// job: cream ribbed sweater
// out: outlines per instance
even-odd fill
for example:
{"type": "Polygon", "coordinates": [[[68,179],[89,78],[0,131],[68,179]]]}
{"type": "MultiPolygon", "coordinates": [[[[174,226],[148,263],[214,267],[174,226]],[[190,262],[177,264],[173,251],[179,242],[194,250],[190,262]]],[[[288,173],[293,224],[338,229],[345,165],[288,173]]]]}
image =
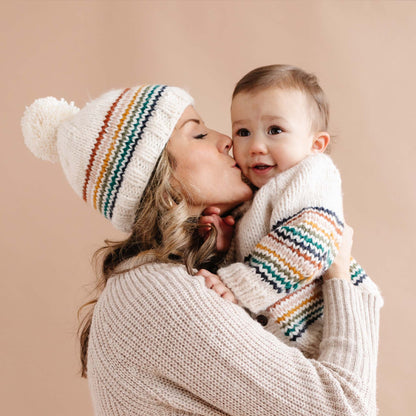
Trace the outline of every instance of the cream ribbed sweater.
{"type": "MultiPolygon", "coordinates": [[[[309,357],[315,358],[319,353],[319,346],[322,336],[322,319],[324,308],[321,277],[336,257],[342,238],[344,223],[340,174],[332,161],[326,154],[318,154],[308,157],[290,169],[274,177],[257,192],[251,205],[238,224],[235,240],[236,263],[220,269],[216,272],[225,284],[231,289],[241,305],[254,314],[261,315],[260,319],[267,329],[288,345],[297,347],[309,357]]],[[[379,295],[378,289],[354,259],[350,267],[351,279],[358,290],[364,290],[379,295]]]]}
{"type": "Polygon", "coordinates": [[[376,411],[374,400],[380,299],[370,293],[356,290],[349,281],[336,279],[323,283],[323,294],[326,311],[323,324],[324,328],[319,357],[315,360],[306,358],[298,349],[287,346],[266,330],[240,307],[222,299],[213,291],[206,288],[202,277],[188,275],[183,266],[168,264],[147,264],[125,273],[111,277],[95,308],[88,347],[88,377],[96,415],[246,415],[321,416],[374,415],[376,411]]]}

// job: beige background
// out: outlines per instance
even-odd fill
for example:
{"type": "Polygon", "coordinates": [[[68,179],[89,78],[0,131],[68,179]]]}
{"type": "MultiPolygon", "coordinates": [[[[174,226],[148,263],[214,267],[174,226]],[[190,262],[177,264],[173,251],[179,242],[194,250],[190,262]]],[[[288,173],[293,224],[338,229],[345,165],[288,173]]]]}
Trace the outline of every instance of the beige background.
{"type": "Polygon", "coordinates": [[[210,126],[229,133],[229,104],[233,86],[242,75],[257,66],[273,63],[293,63],[318,74],[331,103],[331,130],[338,138],[332,155],[342,172],[347,220],[355,229],[354,254],[380,286],[385,298],[381,326],[378,397],[381,415],[413,415],[416,403],[414,391],[415,355],[414,290],[415,226],[415,184],[416,141],[414,125],[416,86],[416,3],[412,1],[107,1],[1,1],[0,12],[1,92],[1,250],[1,324],[0,413],[6,415],[92,415],[87,383],[78,375],[77,309],[86,299],[94,277],[89,259],[106,237],[121,237],[106,221],[84,204],[70,189],[59,166],[36,160],[24,146],[19,124],[24,107],[38,97],[52,95],[74,101],[79,105],[110,88],[128,86],[144,82],[162,82],[186,87],[197,98],[197,108],[210,126]]]}

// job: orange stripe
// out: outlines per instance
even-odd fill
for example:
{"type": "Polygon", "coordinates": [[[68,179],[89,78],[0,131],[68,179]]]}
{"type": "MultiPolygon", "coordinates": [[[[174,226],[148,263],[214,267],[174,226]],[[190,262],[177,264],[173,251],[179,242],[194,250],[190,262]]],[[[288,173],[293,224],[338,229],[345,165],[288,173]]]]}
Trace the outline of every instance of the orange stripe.
{"type": "Polygon", "coordinates": [[[265,246],[260,245],[262,244],[258,244],[257,243],[256,248],[258,247],[273,255],[273,257],[277,258],[289,268],[294,274],[298,275],[300,280],[309,280],[313,277],[315,273],[309,276],[303,276],[297,269],[293,267],[284,259],[280,256],[274,251],[265,246]]]}
{"type": "Polygon", "coordinates": [[[339,235],[342,235],[342,230],[335,221],[332,220],[329,216],[319,212],[312,209],[311,210],[303,211],[302,213],[288,221],[287,222],[286,224],[289,224],[293,222],[300,217],[302,217],[305,213],[309,213],[313,212],[315,214],[320,216],[324,218],[333,225],[339,235]]]}
{"type": "Polygon", "coordinates": [[[124,113],[117,127],[117,129],[112,139],[111,144],[103,163],[99,176],[97,180],[96,185],[94,192],[93,200],[94,208],[97,209],[97,196],[98,190],[101,184],[102,179],[109,162],[111,154],[114,148],[116,141],[121,130],[124,122],[134,103],[137,97],[137,96],[144,87],[145,86],[141,86],[135,94],[124,113]]]}
{"type": "Polygon", "coordinates": [[[122,93],[112,105],[110,109],[106,115],[104,122],[93,149],[90,158],[88,166],[86,172],[86,177],[84,182],[83,193],[83,197],[84,201],[87,201],[87,188],[96,154],[99,146],[102,140],[110,119],[113,113],[115,108],[122,97],[130,88],[126,88],[122,93]]]}
{"type": "Polygon", "coordinates": [[[327,233],[324,229],[318,226],[317,224],[310,221],[304,221],[305,223],[310,225],[318,231],[325,235],[329,240],[333,240],[336,248],[339,250],[339,245],[335,239],[332,233],[331,234],[327,233]]]}
{"type": "Polygon", "coordinates": [[[287,248],[298,255],[298,256],[302,257],[316,267],[320,269],[322,266],[321,264],[314,261],[313,261],[312,257],[311,257],[306,254],[301,252],[300,250],[293,247],[289,245],[287,245],[280,241],[277,237],[272,234],[269,234],[268,237],[272,238],[275,242],[286,247],[287,248]]]}
{"type": "Polygon", "coordinates": [[[277,318],[276,322],[279,323],[280,323],[288,317],[289,317],[299,310],[302,307],[308,303],[313,301],[319,298],[318,294],[314,295],[312,295],[312,296],[306,299],[298,305],[290,310],[285,314],[278,318],[277,318]]]}

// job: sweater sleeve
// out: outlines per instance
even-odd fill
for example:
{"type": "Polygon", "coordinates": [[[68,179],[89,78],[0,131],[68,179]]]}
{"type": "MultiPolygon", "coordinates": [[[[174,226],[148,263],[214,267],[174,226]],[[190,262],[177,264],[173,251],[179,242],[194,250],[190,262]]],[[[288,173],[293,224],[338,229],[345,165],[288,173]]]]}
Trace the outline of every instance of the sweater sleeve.
{"type": "MultiPolygon", "coordinates": [[[[167,268],[157,272],[150,266],[130,273],[130,278],[113,279],[95,313],[88,356],[91,363],[92,386],[100,376],[104,386],[101,390],[120,388],[113,394],[121,404],[127,401],[130,414],[142,414],[142,403],[136,402],[135,395],[145,373],[148,396],[165,408],[176,408],[172,414],[231,415],[260,416],[266,415],[321,416],[375,415],[375,405],[370,399],[375,378],[377,354],[379,305],[376,297],[353,289],[350,282],[336,279],[323,283],[323,295],[328,312],[324,318],[324,330],[320,356],[316,360],[308,359],[298,350],[284,345],[254,321],[238,306],[226,301],[204,287],[203,279],[188,276],[185,272],[167,268]],[[160,379],[164,382],[162,390],[157,388],[160,379]]],[[[162,414],[149,411],[145,414],[162,414]]]]}
{"type": "Polygon", "coordinates": [[[308,158],[298,165],[273,179],[259,191],[253,204],[253,208],[243,220],[239,230],[241,242],[260,220],[270,225],[268,234],[261,238],[248,254],[243,252],[244,261],[232,264],[218,270],[218,274],[223,281],[234,293],[241,305],[256,313],[266,309],[294,291],[301,288],[324,273],[332,263],[338,251],[343,231],[343,221],[341,187],[341,180],[337,169],[327,155],[316,155],[308,158]],[[260,215],[261,210],[255,208],[262,205],[271,205],[270,219],[260,215]]]}

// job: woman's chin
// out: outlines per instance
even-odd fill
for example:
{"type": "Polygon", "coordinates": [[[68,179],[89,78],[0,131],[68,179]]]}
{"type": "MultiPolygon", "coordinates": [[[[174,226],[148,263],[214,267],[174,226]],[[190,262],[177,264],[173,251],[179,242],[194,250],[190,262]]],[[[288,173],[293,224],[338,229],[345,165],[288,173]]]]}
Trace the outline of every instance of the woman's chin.
{"type": "Polygon", "coordinates": [[[253,194],[252,190],[248,187],[247,186],[247,191],[243,194],[242,194],[241,198],[236,198],[235,200],[228,202],[220,204],[213,204],[213,206],[215,206],[219,208],[221,213],[220,215],[226,214],[238,206],[245,202],[250,200],[251,199],[253,194]]]}

